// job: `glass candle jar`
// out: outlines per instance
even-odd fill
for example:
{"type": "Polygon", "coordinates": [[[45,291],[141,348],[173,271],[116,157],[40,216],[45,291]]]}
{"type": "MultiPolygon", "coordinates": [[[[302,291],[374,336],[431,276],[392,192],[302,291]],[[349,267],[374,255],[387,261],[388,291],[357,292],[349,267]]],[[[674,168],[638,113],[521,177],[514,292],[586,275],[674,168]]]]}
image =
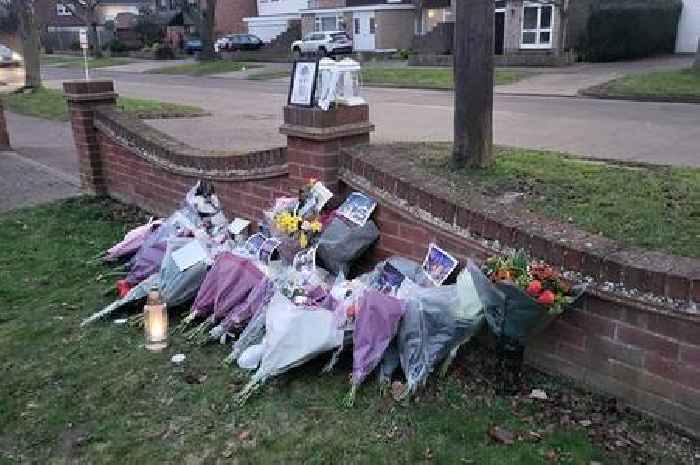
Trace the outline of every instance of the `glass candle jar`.
{"type": "Polygon", "coordinates": [[[146,304],[144,307],[145,347],[151,351],[160,351],[166,348],[168,344],[168,317],[165,303],[161,303],[161,298],[158,289],[155,287],[149,291],[146,304]]]}

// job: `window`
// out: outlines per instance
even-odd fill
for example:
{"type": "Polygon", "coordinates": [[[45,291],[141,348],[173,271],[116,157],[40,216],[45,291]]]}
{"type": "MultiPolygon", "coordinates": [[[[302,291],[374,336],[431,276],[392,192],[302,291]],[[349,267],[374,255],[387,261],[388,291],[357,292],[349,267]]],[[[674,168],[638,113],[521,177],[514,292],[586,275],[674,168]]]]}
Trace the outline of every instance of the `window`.
{"type": "Polygon", "coordinates": [[[354,18],[354,34],[360,34],[361,32],[361,26],[360,19],[358,18],[354,18]]]}
{"type": "Polygon", "coordinates": [[[342,18],[334,14],[333,16],[327,15],[317,15],[315,19],[315,31],[319,32],[332,31],[342,30],[344,28],[341,26],[342,18]]]}
{"type": "Polygon", "coordinates": [[[369,24],[370,34],[375,34],[376,32],[376,24],[374,16],[369,19],[369,24]]]}
{"type": "Polygon", "coordinates": [[[63,4],[61,3],[57,3],[56,5],[57,15],[60,16],[68,16],[72,15],[71,11],[63,4]]]}
{"type": "Polygon", "coordinates": [[[553,5],[544,5],[525,3],[523,11],[523,18],[521,48],[551,48],[552,44],[552,33],[553,5]]]}

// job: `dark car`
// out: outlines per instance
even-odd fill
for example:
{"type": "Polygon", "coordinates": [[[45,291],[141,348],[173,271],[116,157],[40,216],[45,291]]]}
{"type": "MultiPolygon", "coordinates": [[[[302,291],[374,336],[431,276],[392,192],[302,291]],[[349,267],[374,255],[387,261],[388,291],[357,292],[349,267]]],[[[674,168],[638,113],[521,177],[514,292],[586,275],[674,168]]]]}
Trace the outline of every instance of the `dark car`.
{"type": "Polygon", "coordinates": [[[192,38],[185,41],[183,48],[184,52],[188,54],[193,54],[196,52],[202,52],[202,41],[197,38],[192,38]]]}
{"type": "Polygon", "coordinates": [[[216,42],[215,49],[219,51],[223,50],[228,51],[251,50],[257,50],[264,46],[263,41],[257,36],[250,34],[232,34],[223,37],[216,42]]]}

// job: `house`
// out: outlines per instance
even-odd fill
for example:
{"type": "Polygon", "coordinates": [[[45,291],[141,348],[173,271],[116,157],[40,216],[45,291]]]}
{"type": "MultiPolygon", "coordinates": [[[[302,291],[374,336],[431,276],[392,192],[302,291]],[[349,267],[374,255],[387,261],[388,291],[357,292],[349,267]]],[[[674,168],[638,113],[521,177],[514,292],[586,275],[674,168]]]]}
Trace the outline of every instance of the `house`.
{"type": "Polygon", "coordinates": [[[683,7],[678,27],[676,50],[677,53],[692,53],[696,52],[700,35],[700,0],[683,0],[683,7]]]}
{"type": "Polygon", "coordinates": [[[359,51],[368,51],[372,52],[395,51],[399,49],[407,49],[411,47],[415,31],[416,6],[412,0],[312,0],[308,9],[301,11],[302,19],[302,36],[314,32],[337,30],[344,30],[353,38],[354,50],[359,51]]]}
{"type": "Polygon", "coordinates": [[[301,21],[301,11],[309,8],[309,0],[257,0],[257,16],[244,17],[243,20],[247,26],[247,32],[255,35],[268,44],[278,36],[289,29],[290,25],[301,21]]]}
{"type": "Polygon", "coordinates": [[[248,33],[248,27],[243,18],[254,17],[257,15],[257,4],[256,0],[218,0],[216,8],[216,18],[215,31],[217,36],[234,33],[248,33]]]}

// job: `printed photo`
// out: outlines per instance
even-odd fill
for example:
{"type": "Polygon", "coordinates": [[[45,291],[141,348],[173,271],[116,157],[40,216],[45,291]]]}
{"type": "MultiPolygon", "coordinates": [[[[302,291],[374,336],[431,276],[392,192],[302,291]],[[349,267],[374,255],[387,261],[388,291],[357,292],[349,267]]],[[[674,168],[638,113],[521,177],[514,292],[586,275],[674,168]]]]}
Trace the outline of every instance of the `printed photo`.
{"type": "Polygon", "coordinates": [[[298,61],[294,63],[292,79],[289,97],[289,104],[309,107],[313,105],[313,101],[316,83],[318,62],[313,61],[298,61]]]}
{"type": "Polygon", "coordinates": [[[387,261],[378,277],[377,289],[381,292],[395,295],[398,289],[405,279],[405,275],[387,261]]]}
{"type": "Polygon", "coordinates": [[[308,249],[302,250],[296,254],[293,260],[293,266],[294,270],[303,274],[310,274],[315,270],[316,266],[316,253],[317,245],[308,249]]]}
{"type": "Polygon", "coordinates": [[[333,196],[333,193],[321,182],[319,181],[314,184],[309,193],[308,197],[298,212],[300,216],[304,217],[311,212],[319,213],[325,205],[333,196]]]}
{"type": "Polygon", "coordinates": [[[457,260],[435,244],[430,244],[428,252],[423,263],[423,269],[429,279],[437,286],[441,285],[448,277],[457,266],[458,262],[457,260]]]}
{"type": "Polygon", "coordinates": [[[359,226],[364,226],[376,207],[377,203],[374,199],[358,192],[351,193],[343,204],[338,208],[337,213],[359,226]]]}

